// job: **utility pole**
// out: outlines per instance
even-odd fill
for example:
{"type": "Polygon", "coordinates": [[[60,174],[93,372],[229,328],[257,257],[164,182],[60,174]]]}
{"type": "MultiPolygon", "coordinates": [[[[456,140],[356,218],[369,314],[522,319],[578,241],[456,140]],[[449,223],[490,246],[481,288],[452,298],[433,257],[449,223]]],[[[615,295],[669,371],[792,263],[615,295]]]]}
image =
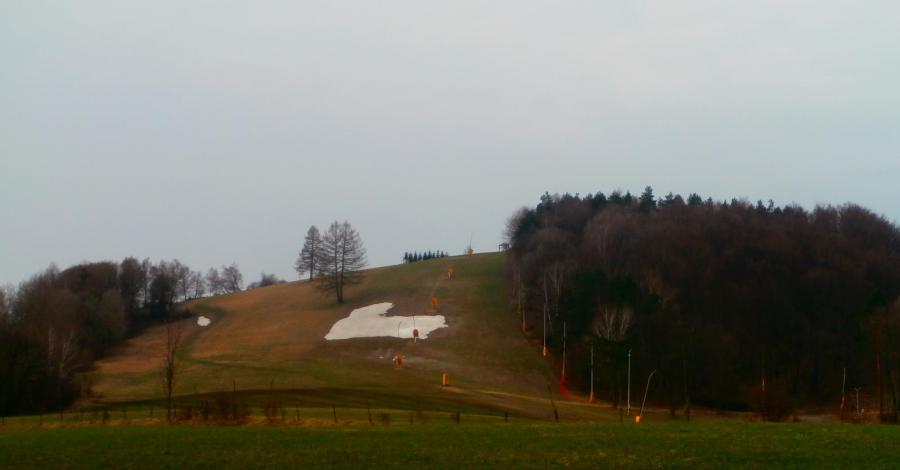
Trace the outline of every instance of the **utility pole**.
{"type": "Polygon", "coordinates": [[[845,416],[844,410],[845,411],[846,377],[846,367],[843,368],[842,387],[841,399],[840,410],[840,416],[842,423],[845,416]]]}
{"type": "Polygon", "coordinates": [[[564,320],[563,327],[564,325],[563,338],[563,353],[562,376],[562,382],[565,383],[566,377],[566,336],[567,338],[566,331],[566,323],[564,320]]]}
{"type": "Polygon", "coordinates": [[[543,310],[543,329],[542,338],[543,336],[542,354],[543,358],[548,356],[547,341],[547,334],[546,330],[547,324],[547,312],[548,308],[547,293],[547,284],[546,273],[544,273],[543,278],[544,303],[543,310]]]}
{"type": "Polygon", "coordinates": [[[627,383],[627,413],[630,417],[630,399],[631,377],[631,357],[632,349],[628,349],[628,360],[627,383]]]}
{"type": "Polygon", "coordinates": [[[594,402],[595,397],[594,394],[594,346],[592,341],[591,345],[590,356],[590,387],[589,402],[594,402]]]}

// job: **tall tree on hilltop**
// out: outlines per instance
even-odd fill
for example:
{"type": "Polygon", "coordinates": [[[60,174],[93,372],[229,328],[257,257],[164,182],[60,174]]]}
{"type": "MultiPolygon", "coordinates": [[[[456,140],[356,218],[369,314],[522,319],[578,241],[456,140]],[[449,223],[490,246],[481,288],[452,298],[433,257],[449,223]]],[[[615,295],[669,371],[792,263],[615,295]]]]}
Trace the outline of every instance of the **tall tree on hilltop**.
{"type": "Polygon", "coordinates": [[[176,258],[170,265],[171,275],[174,280],[175,284],[176,298],[182,301],[189,299],[192,291],[191,280],[191,269],[176,258]]]}
{"type": "Polygon", "coordinates": [[[639,198],[639,207],[640,211],[646,213],[655,208],[656,206],[656,201],[651,187],[647,186],[644,191],[639,198]]]}
{"type": "Polygon", "coordinates": [[[128,315],[134,316],[141,306],[143,300],[143,291],[147,283],[148,272],[136,258],[130,257],[124,259],[120,264],[118,270],[118,285],[122,298],[127,310],[128,315]]]}
{"type": "Polygon", "coordinates": [[[221,275],[221,279],[224,289],[228,293],[232,293],[241,291],[243,287],[243,277],[236,263],[233,263],[229,266],[222,266],[221,275]]]}
{"type": "Polygon", "coordinates": [[[198,298],[202,297],[206,294],[206,290],[207,286],[206,284],[205,277],[202,272],[196,271],[191,273],[190,280],[190,289],[192,298],[198,298]]]}
{"type": "Polygon", "coordinates": [[[303,247],[295,264],[295,269],[301,277],[305,273],[309,272],[309,279],[312,280],[318,272],[321,258],[322,244],[322,240],[319,231],[314,224],[309,229],[305,238],[303,247]]]}
{"type": "Polygon", "coordinates": [[[164,318],[168,315],[169,311],[176,301],[176,281],[171,274],[170,264],[165,261],[160,261],[158,265],[152,267],[150,276],[151,280],[149,290],[148,304],[152,317],[159,319],[164,318]]]}
{"type": "Polygon", "coordinates": [[[358,234],[348,222],[339,223],[334,221],[322,238],[320,263],[317,269],[316,277],[319,289],[334,293],[339,304],[344,303],[344,286],[356,284],[362,281],[361,269],[366,266],[366,251],[358,234]]]}
{"type": "Polygon", "coordinates": [[[208,287],[210,294],[214,295],[218,295],[224,292],[224,286],[223,281],[217,268],[213,267],[208,270],[206,277],[206,284],[208,287]]]}

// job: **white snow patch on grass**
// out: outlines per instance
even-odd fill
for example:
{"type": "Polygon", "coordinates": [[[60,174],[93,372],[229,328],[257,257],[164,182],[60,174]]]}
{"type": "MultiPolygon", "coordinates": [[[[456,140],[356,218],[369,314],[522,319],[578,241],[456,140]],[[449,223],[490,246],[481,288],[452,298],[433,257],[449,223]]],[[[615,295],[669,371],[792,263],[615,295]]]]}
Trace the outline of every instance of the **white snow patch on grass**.
{"type": "Polygon", "coordinates": [[[211,320],[208,318],[204,316],[200,316],[197,320],[197,325],[203,327],[207,326],[211,324],[211,320]]]}
{"type": "Polygon", "coordinates": [[[394,306],[389,302],[384,302],[356,309],[351,312],[349,316],[336,322],[325,336],[325,340],[333,340],[372,337],[382,337],[413,338],[413,329],[417,329],[419,333],[419,339],[426,339],[429,333],[435,330],[447,327],[444,315],[422,316],[394,316],[388,317],[384,315],[394,306]]]}

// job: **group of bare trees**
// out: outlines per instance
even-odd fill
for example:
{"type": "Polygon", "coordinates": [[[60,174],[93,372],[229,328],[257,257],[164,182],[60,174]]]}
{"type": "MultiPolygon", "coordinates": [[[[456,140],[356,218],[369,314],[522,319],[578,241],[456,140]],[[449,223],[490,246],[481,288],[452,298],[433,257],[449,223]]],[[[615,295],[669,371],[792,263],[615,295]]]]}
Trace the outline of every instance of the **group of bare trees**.
{"type": "Polygon", "coordinates": [[[129,257],[119,263],[109,262],[84,263],[59,271],[54,265],[20,284],[18,288],[6,287],[0,289],[0,415],[18,411],[38,411],[63,406],[80,391],[74,379],[77,372],[129,336],[140,331],[146,326],[168,320],[178,303],[206,295],[233,292],[242,289],[242,276],[236,264],[222,267],[221,274],[208,278],[177,260],[152,263],[148,258],[142,261],[129,257]]]}
{"type": "Polygon", "coordinates": [[[315,281],[318,288],[325,292],[334,294],[338,303],[343,303],[345,296],[344,287],[360,283],[364,277],[360,271],[367,265],[365,248],[357,231],[347,222],[340,223],[335,221],[329,227],[325,234],[321,236],[316,226],[311,226],[306,235],[303,247],[295,264],[295,268],[300,276],[308,274],[311,281],[315,281]]]}
{"type": "Polygon", "coordinates": [[[842,369],[847,368],[847,381],[878,397],[883,410],[900,410],[900,349],[893,346],[900,343],[900,229],[860,206],[818,207],[810,212],[798,207],[740,201],[716,202],[693,194],[686,198],[671,194],[658,200],[649,187],[641,196],[618,192],[584,196],[543,196],[536,208],[519,210],[509,222],[509,280],[512,297],[531,333],[543,336],[552,353],[561,353],[564,322],[568,327],[568,368],[572,385],[586,385],[590,346],[600,351],[595,380],[614,402],[623,398],[628,351],[632,351],[634,377],[658,370],[650,398],[674,404],[691,401],[733,409],[764,408],[775,416],[793,403],[829,401],[841,392],[842,369]]]}
{"type": "Polygon", "coordinates": [[[243,287],[243,276],[236,263],[233,263],[229,266],[222,266],[220,270],[214,267],[210,268],[206,275],[206,285],[212,295],[216,295],[227,294],[241,291],[243,287]]]}

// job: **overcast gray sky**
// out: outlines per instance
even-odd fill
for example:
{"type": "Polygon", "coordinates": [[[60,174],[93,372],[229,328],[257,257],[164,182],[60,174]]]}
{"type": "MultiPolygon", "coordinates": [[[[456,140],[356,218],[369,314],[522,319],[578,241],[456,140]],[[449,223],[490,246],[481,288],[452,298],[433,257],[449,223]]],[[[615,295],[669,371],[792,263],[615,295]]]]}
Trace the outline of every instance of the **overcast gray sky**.
{"type": "Polygon", "coordinates": [[[651,184],[658,194],[696,192],[719,199],[734,196],[802,204],[859,202],[895,221],[900,219],[900,1],[884,1],[691,1],[334,1],[0,1],[0,283],[17,282],[55,261],[61,268],[85,260],[117,260],[125,257],[178,258],[196,269],[237,261],[249,282],[264,271],[295,280],[292,265],[308,225],[347,219],[361,232],[373,265],[394,264],[406,250],[442,249],[459,254],[472,236],[476,250],[496,249],[506,217],[519,206],[535,204],[542,192],[638,191],[651,184]]]}

